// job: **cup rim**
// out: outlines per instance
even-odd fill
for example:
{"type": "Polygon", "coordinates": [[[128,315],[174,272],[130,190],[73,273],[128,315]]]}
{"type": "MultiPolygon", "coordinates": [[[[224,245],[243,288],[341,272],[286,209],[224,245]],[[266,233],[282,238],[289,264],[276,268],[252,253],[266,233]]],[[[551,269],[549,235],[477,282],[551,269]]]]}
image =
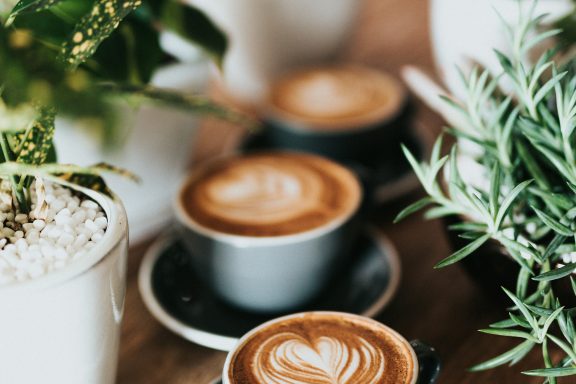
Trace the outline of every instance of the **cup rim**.
{"type": "Polygon", "coordinates": [[[187,212],[183,202],[183,195],[185,190],[192,180],[203,170],[220,162],[236,157],[240,157],[245,154],[239,153],[234,153],[205,162],[187,175],[182,181],[178,189],[173,205],[175,213],[176,219],[188,229],[205,236],[219,241],[241,247],[264,247],[274,245],[282,245],[300,242],[319,237],[335,230],[351,220],[357,213],[362,202],[362,186],[356,175],[347,167],[334,161],[322,156],[294,151],[272,151],[258,152],[262,153],[301,154],[308,156],[320,157],[344,169],[351,177],[355,182],[357,193],[357,199],[352,209],[320,226],[296,233],[274,236],[253,236],[228,233],[210,228],[199,223],[192,218],[187,212]]]}
{"type": "MultiPolygon", "coordinates": [[[[397,109],[389,114],[385,114],[381,111],[375,111],[379,113],[368,114],[354,121],[350,121],[334,124],[321,123],[313,118],[302,118],[273,104],[270,99],[270,93],[261,105],[260,109],[264,120],[274,129],[279,129],[304,136],[311,137],[338,137],[357,134],[382,128],[386,128],[388,124],[399,118],[402,115],[408,104],[408,92],[406,88],[398,78],[389,72],[365,65],[351,63],[339,64],[341,65],[315,66],[303,68],[294,72],[295,73],[311,71],[316,69],[343,68],[354,68],[373,73],[389,82],[398,93],[397,109]],[[311,129],[314,125],[335,128],[333,129],[311,129]]],[[[283,79],[280,76],[277,81],[283,79]]]]}
{"type": "Polygon", "coordinates": [[[81,276],[100,263],[110,255],[119,245],[123,239],[127,237],[127,217],[123,206],[116,194],[109,197],[102,193],[91,190],[87,188],[76,186],[66,182],[58,182],[63,186],[79,192],[95,201],[102,209],[105,213],[108,221],[108,226],[102,239],[95,247],[88,251],[86,255],[59,270],[53,271],[37,278],[11,284],[0,286],[0,298],[7,297],[20,293],[39,291],[56,287],[81,276]]]}
{"type": "Polygon", "coordinates": [[[236,353],[243,345],[249,339],[263,329],[283,321],[314,314],[334,316],[342,316],[369,323],[370,324],[384,329],[399,340],[403,344],[407,347],[413,359],[413,374],[411,382],[408,384],[416,384],[418,379],[419,371],[419,364],[416,353],[406,338],[401,335],[400,333],[388,326],[374,319],[359,315],[345,312],[331,311],[307,311],[286,315],[266,322],[252,329],[240,338],[234,348],[228,352],[222,372],[222,384],[230,384],[228,373],[232,359],[236,353]]]}

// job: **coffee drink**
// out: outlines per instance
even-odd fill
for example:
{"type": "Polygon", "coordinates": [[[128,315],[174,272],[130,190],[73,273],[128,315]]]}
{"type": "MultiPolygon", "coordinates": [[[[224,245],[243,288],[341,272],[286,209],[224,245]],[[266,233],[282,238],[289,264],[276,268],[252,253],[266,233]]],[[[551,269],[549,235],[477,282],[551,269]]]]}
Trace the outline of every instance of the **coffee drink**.
{"type": "Polygon", "coordinates": [[[314,68],[292,73],[282,78],[273,85],[269,96],[270,113],[274,118],[285,121],[289,121],[294,125],[299,125],[309,130],[330,132],[360,129],[386,121],[391,120],[399,114],[405,102],[406,94],[401,84],[393,77],[384,73],[363,67],[350,65],[336,67],[314,68]]]}
{"type": "Polygon", "coordinates": [[[229,356],[224,370],[225,384],[270,384],[319,383],[334,384],[412,384],[416,382],[418,363],[414,352],[406,340],[392,330],[373,320],[354,315],[329,312],[311,312],[290,316],[273,321],[258,328],[243,338],[238,346],[229,356]]]}
{"type": "Polygon", "coordinates": [[[181,191],[181,198],[185,209],[190,219],[198,225],[220,233],[254,237],[265,237],[290,235],[304,232],[324,226],[349,216],[357,209],[361,196],[359,184],[354,175],[345,168],[333,162],[318,156],[298,153],[279,152],[275,153],[269,152],[232,157],[212,164],[193,175],[181,191]]]}

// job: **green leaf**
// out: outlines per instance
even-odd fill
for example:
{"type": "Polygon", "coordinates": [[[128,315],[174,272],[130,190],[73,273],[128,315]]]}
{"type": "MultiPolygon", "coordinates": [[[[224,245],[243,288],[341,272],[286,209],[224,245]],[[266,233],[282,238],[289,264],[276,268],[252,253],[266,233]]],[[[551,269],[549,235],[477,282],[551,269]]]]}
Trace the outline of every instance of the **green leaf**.
{"type": "Polygon", "coordinates": [[[433,199],[429,197],[425,197],[408,206],[399,213],[394,220],[394,224],[402,220],[408,216],[422,209],[430,204],[434,202],[434,200],[433,199]]]}
{"type": "Polygon", "coordinates": [[[524,356],[537,344],[531,341],[526,340],[514,348],[502,354],[483,363],[477,365],[469,369],[474,372],[486,370],[490,369],[506,364],[511,361],[516,359],[516,358],[524,356]]]}
{"type": "Polygon", "coordinates": [[[515,187],[506,197],[501,204],[495,219],[494,224],[495,230],[498,230],[501,226],[504,219],[517,196],[533,181],[531,180],[526,180],[515,187]]]}
{"type": "Polygon", "coordinates": [[[497,213],[500,193],[500,186],[501,172],[499,164],[496,162],[492,169],[492,176],[490,186],[491,186],[490,191],[489,197],[490,207],[490,213],[495,217],[497,213]]]}
{"type": "Polygon", "coordinates": [[[63,61],[73,68],[86,61],[98,48],[101,43],[117,28],[119,24],[128,14],[141,5],[141,0],[96,0],[90,13],[83,17],[77,25],[66,43],[65,43],[60,55],[63,61]]]}
{"type": "Polygon", "coordinates": [[[220,68],[228,46],[227,38],[224,33],[202,12],[198,9],[175,1],[167,1],[161,18],[162,24],[168,29],[202,48],[214,61],[220,68]]]}
{"type": "Polygon", "coordinates": [[[549,215],[533,206],[531,207],[541,220],[547,226],[557,233],[563,236],[573,236],[574,232],[549,215]]]}
{"type": "Polygon", "coordinates": [[[552,241],[549,244],[544,252],[541,257],[543,262],[550,258],[550,256],[554,254],[564,242],[566,240],[566,236],[560,235],[561,234],[556,234],[552,241]]]}
{"type": "Polygon", "coordinates": [[[479,248],[490,239],[490,234],[485,234],[479,238],[440,262],[433,267],[436,268],[442,268],[455,263],[459,261],[468,256],[479,248]]]}
{"type": "Polygon", "coordinates": [[[34,123],[31,128],[21,135],[18,139],[18,148],[16,161],[21,163],[37,165],[45,163],[53,146],[53,139],[55,127],[55,118],[56,114],[54,110],[46,108],[42,108],[39,116],[34,123]]]}
{"type": "Polygon", "coordinates": [[[540,342],[537,338],[530,334],[522,331],[510,329],[480,329],[479,332],[492,335],[510,337],[516,338],[520,338],[538,343],[540,342]]]}
{"type": "Polygon", "coordinates": [[[180,93],[154,87],[150,86],[130,85],[121,85],[108,83],[101,86],[103,90],[120,96],[133,98],[135,101],[146,102],[152,102],[158,104],[175,108],[194,113],[216,117],[234,124],[240,125],[253,131],[259,129],[259,123],[244,113],[238,112],[212,101],[209,97],[201,95],[180,93]]]}
{"type": "Polygon", "coordinates": [[[566,277],[572,274],[576,270],[576,266],[572,263],[559,268],[556,268],[552,270],[542,274],[538,276],[533,277],[533,280],[538,281],[551,281],[566,277]]]}
{"type": "Polygon", "coordinates": [[[560,377],[571,376],[576,375],[576,367],[565,367],[561,368],[550,368],[538,369],[527,371],[521,373],[531,376],[554,377],[560,377]]]}
{"type": "Polygon", "coordinates": [[[64,0],[20,0],[12,10],[7,19],[5,25],[7,26],[11,25],[14,20],[19,14],[39,12],[40,11],[45,10],[57,4],[64,0]]]}
{"type": "Polygon", "coordinates": [[[522,314],[524,317],[532,327],[534,331],[538,331],[539,329],[537,322],[532,315],[531,315],[529,310],[523,302],[517,297],[512,293],[505,288],[502,288],[503,290],[506,294],[514,303],[518,309],[522,314]]]}
{"type": "Polygon", "coordinates": [[[558,317],[562,312],[564,309],[564,307],[559,307],[547,318],[541,330],[540,337],[541,340],[544,341],[548,332],[549,329],[552,324],[558,317]]]}

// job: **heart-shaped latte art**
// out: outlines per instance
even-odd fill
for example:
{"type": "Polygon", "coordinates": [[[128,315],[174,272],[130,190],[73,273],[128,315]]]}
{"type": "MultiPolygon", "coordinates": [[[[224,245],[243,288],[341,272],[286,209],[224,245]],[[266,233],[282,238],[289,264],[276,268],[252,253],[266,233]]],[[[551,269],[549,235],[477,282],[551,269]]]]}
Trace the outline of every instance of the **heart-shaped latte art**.
{"type": "Polygon", "coordinates": [[[386,364],[382,351],[371,344],[360,336],[348,336],[342,339],[335,336],[322,336],[315,340],[310,341],[297,334],[286,332],[274,336],[259,346],[252,369],[255,377],[262,383],[277,384],[300,384],[304,383],[339,384],[379,383],[384,375],[386,364]]]}

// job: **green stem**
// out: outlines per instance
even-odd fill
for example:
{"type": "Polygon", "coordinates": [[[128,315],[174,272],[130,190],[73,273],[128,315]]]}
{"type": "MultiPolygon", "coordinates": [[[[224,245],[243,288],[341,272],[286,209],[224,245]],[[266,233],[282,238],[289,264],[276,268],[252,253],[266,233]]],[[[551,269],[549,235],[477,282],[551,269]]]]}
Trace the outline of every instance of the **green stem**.
{"type": "MultiPolygon", "coordinates": [[[[15,175],[11,175],[10,179],[12,186],[18,205],[19,210],[22,212],[29,213],[29,207],[28,202],[25,195],[23,186],[19,185],[19,183],[15,175]]],[[[0,146],[5,159],[5,161],[12,161],[12,155],[9,146],[7,138],[5,133],[0,133],[0,146]]]]}

